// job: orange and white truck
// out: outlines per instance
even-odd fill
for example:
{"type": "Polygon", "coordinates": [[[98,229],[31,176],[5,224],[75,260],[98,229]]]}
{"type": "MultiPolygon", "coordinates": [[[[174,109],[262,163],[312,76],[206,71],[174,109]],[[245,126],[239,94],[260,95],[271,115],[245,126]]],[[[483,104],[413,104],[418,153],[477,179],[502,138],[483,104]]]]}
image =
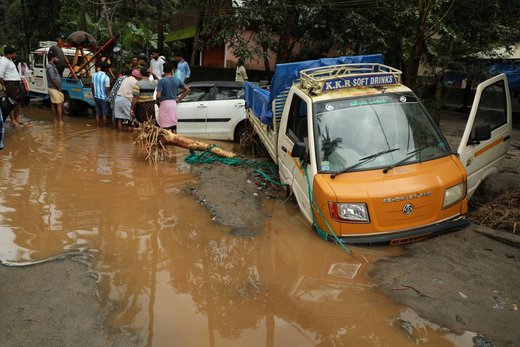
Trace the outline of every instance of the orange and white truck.
{"type": "Polygon", "coordinates": [[[383,243],[398,244],[412,242],[467,226],[468,201],[481,181],[496,172],[509,147],[512,128],[511,101],[506,75],[502,74],[486,80],[478,86],[466,127],[457,150],[453,150],[440,130],[416,95],[401,82],[401,71],[383,64],[381,55],[343,57],[277,65],[270,92],[250,83],[246,83],[246,104],[249,120],[274,161],[278,165],[280,180],[290,187],[303,214],[323,238],[348,243],[383,243]]]}

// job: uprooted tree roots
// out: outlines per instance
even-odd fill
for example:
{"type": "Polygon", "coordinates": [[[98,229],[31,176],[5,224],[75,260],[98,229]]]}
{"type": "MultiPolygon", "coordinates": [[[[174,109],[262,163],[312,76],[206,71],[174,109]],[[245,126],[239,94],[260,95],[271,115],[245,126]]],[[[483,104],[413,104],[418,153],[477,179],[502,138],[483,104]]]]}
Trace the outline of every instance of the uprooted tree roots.
{"type": "Polygon", "coordinates": [[[168,150],[167,146],[177,146],[192,150],[203,151],[208,151],[216,155],[226,158],[232,158],[237,156],[233,153],[200,141],[196,141],[176,134],[168,130],[157,127],[153,121],[148,121],[143,123],[135,130],[134,134],[135,142],[142,148],[146,155],[146,159],[151,163],[158,163],[164,159],[168,150]]]}
{"type": "Polygon", "coordinates": [[[520,193],[515,192],[515,193],[508,192],[497,196],[496,198],[488,203],[477,208],[471,215],[472,218],[475,223],[494,229],[499,229],[516,234],[520,234],[520,193]]]}

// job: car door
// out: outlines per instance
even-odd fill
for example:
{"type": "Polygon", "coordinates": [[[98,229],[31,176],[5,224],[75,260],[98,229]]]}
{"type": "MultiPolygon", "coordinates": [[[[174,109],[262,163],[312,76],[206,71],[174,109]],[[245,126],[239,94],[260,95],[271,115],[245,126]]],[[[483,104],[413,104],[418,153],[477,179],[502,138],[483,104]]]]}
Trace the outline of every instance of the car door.
{"type": "Polygon", "coordinates": [[[486,177],[498,171],[498,167],[507,152],[511,142],[512,120],[511,99],[507,79],[504,73],[485,81],[478,85],[469,117],[458,151],[462,163],[466,168],[468,176],[467,186],[468,197],[471,197],[478,186],[486,177]]]}
{"type": "Polygon", "coordinates": [[[178,121],[177,130],[179,134],[189,136],[204,137],[206,129],[206,122],[208,107],[208,102],[210,101],[211,97],[212,86],[190,86],[190,92],[177,106],[177,113],[178,121]]]}
{"type": "Polygon", "coordinates": [[[245,100],[238,95],[244,95],[241,92],[243,88],[238,86],[217,86],[215,92],[215,99],[209,102],[206,123],[206,137],[211,138],[218,139],[233,140],[233,135],[235,127],[238,123],[246,117],[245,100]]]}
{"type": "MultiPolygon", "coordinates": [[[[293,148],[296,143],[303,144],[308,148],[308,125],[309,117],[313,117],[310,113],[310,104],[305,101],[303,95],[299,95],[294,93],[290,102],[290,107],[288,111],[287,122],[282,122],[280,130],[278,145],[279,166],[281,178],[283,182],[291,186],[293,192],[303,213],[308,220],[312,221],[308,190],[308,185],[306,176],[299,159],[291,156],[293,148]]],[[[310,163],[304,163],[306,169],[308,173],[310,185],[311,184],[316,171],[310,163]]]]}

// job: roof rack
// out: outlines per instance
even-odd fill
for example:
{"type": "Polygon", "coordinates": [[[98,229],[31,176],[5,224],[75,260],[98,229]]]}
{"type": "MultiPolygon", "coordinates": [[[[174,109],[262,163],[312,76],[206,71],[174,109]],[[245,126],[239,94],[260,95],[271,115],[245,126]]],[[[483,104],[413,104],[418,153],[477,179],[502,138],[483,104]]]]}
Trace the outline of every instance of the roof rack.
{"type": "Polygon", "coordinates": [[[400,84],[402,71],[389,66],[377,63],[360,63],[356,64],[346,64],[326,66],[304,70],[300,71],[301,87],[315,94],[322,92],[332,91],[340,89],[360,87],[370,87],[400,84]]]}
{"type": "Polygon", "coordinates": [[[58,42],[56,41],[39,41],[38,44],[39,44],[39,48],[49,48],[58,44],[58,42]]]}

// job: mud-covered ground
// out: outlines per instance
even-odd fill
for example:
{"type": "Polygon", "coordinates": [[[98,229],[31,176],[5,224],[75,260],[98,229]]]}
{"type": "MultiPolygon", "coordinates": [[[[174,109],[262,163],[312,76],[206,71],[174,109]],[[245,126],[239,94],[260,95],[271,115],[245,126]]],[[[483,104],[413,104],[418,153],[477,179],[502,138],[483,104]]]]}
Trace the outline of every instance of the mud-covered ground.
{"type": "Polygon", "coordinates": [[[135,338],[116,332],[109,331],[104,321],[109,312],[102,309],[98,299],[95,279],[87,273],[88,267],[76,261],[67,259],[21,268],[0,266],[0,346],[95,346],[99,347],[110,346],[129,346],[136,345],[135,338]]]}

